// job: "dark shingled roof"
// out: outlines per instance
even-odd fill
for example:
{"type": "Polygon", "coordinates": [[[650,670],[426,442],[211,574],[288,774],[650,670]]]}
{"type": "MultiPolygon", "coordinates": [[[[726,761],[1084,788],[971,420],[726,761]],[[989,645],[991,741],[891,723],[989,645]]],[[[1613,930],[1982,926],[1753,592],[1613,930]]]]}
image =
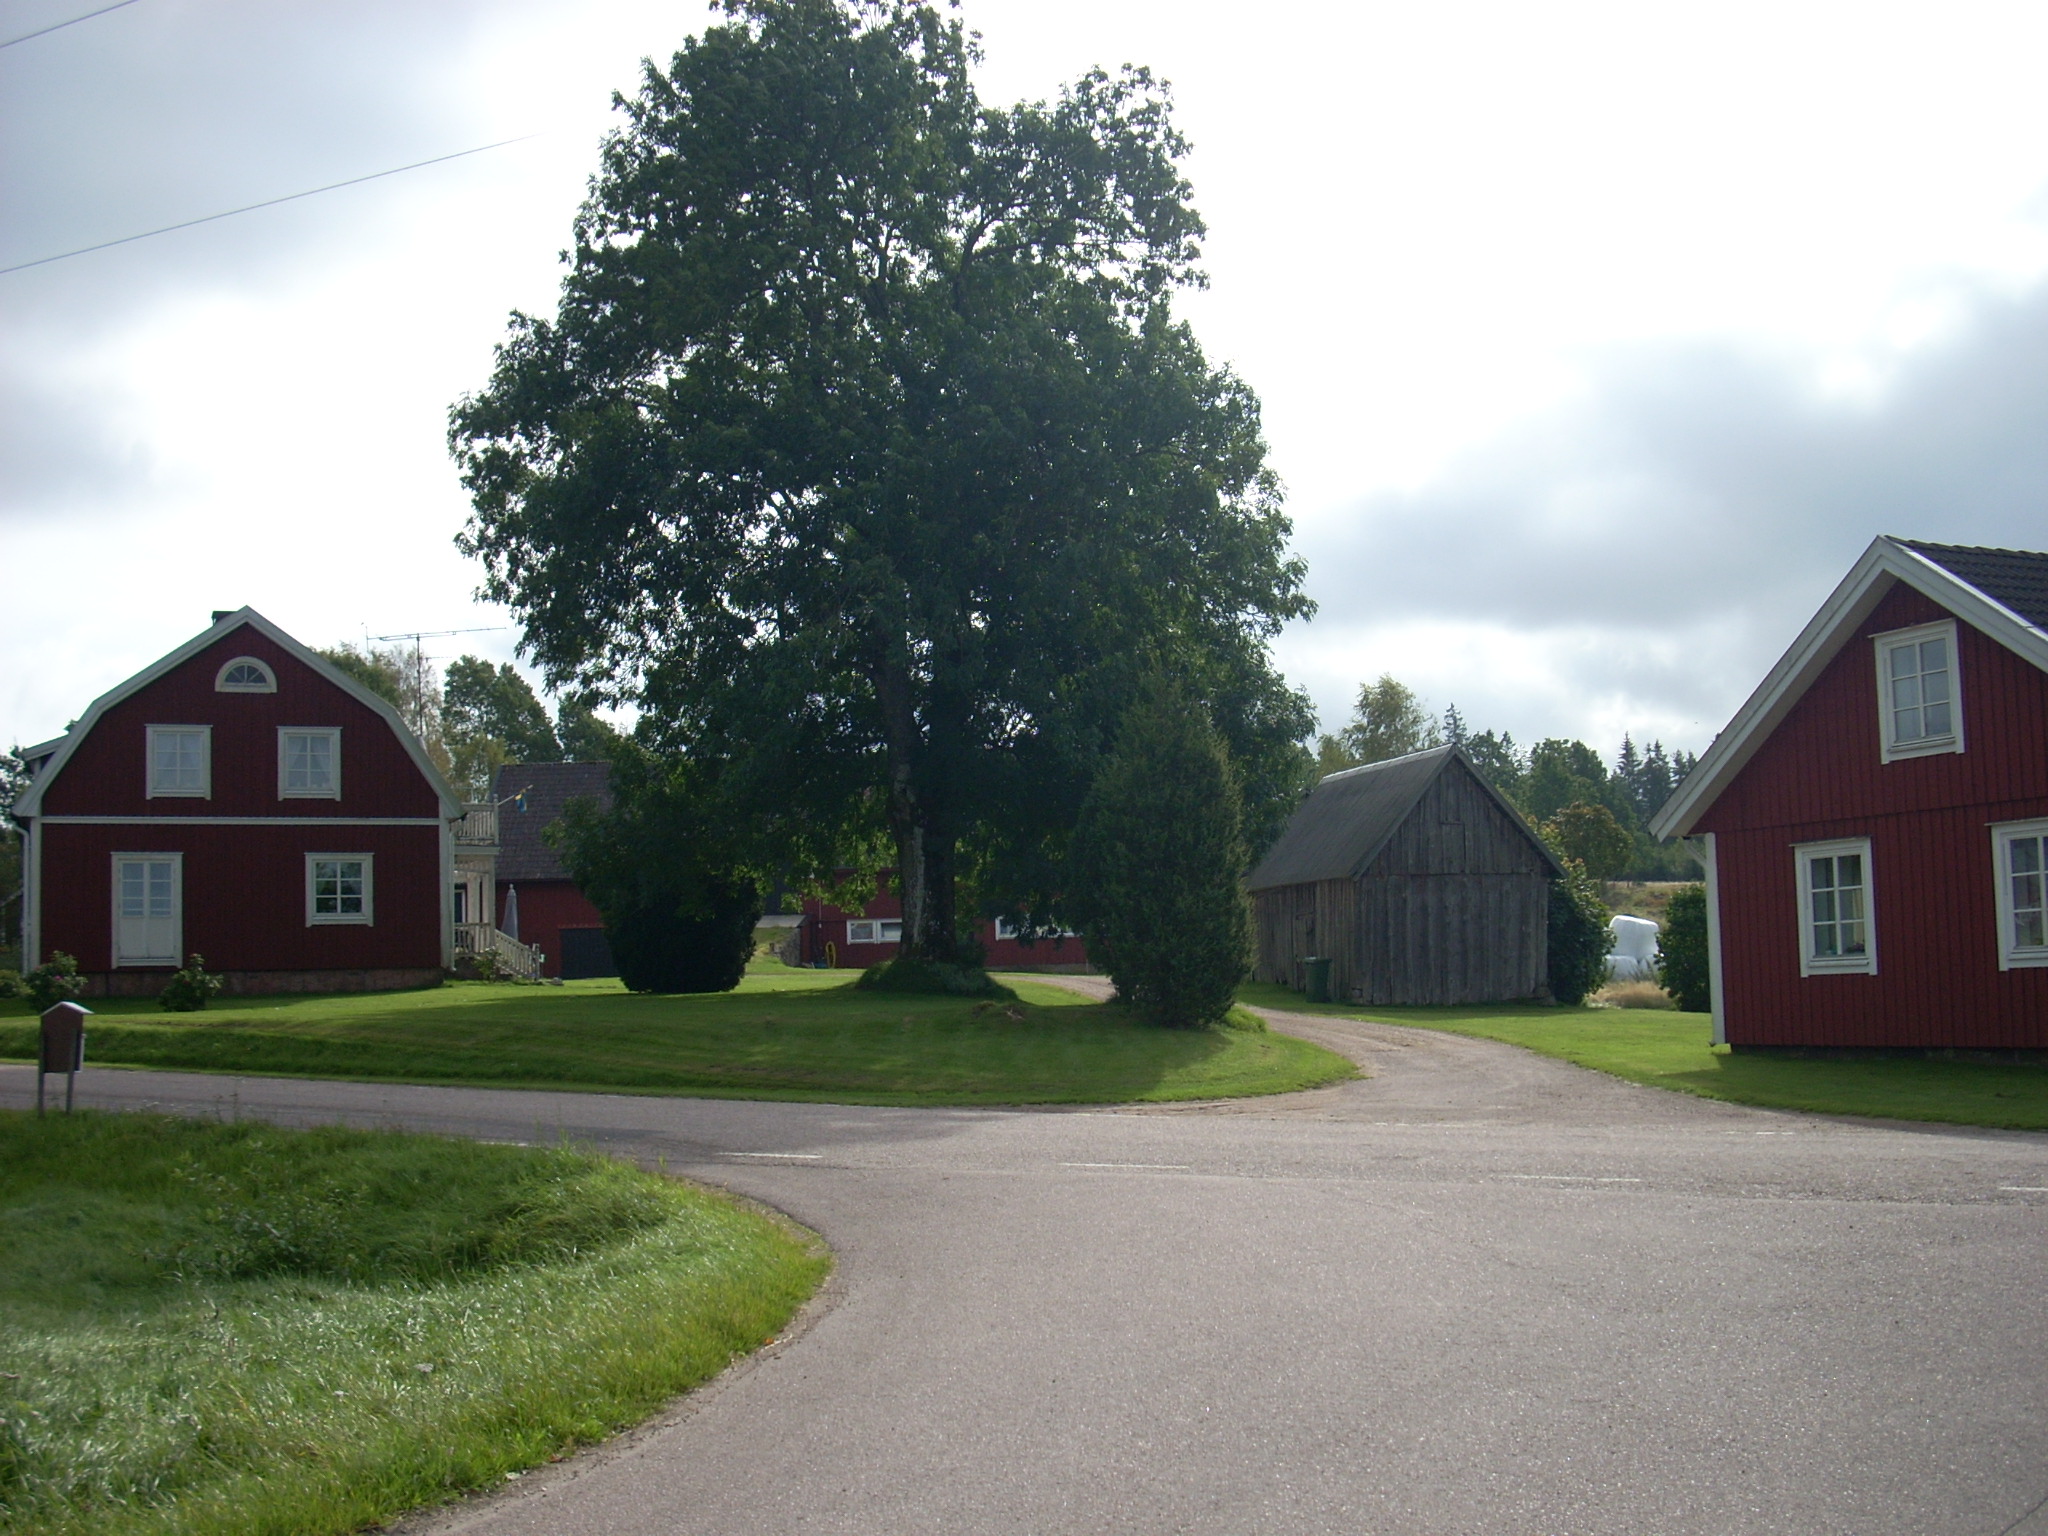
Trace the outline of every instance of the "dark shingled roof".
{"type": "Polygon", "coordinates": [[[569,799],[594,798],[604,807],[610,806],[609,763],[508,764],[498,769],[491,798],[502,802],[499,807],[500,852],[496,877],[499,882],[570,879],[555,850],[542,838],[543,829],[559,819],[569,799]]]}
{"type": "Polygon", "coordinates": [[[1456,748],[1441,747],[1325,776],[1293,814],[1281,835],[1247,879],[1251,891],[1324,880],[1350,878],[1362,872],[1456,754],[1456,748]]]}
{"type": "Polygon", "coordinates": [[[1896,538],[1894,542],[1920,554],[2038,628],[2048,629],[2048,553],[1949,545],[1896,538]]]}

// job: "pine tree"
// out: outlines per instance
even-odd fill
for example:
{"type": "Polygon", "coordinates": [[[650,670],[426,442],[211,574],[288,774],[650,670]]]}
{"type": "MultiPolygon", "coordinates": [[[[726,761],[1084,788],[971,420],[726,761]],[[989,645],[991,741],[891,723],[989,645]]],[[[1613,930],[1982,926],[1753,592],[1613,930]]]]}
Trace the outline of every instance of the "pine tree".
{"type": "Polygon", "coordinates": [[[1160,684],[1126,713],[1115,751],[1102,767],[1084,803],[1075,838],[1076,902],[1091,956],[1112,977],[1119,997],[1147,1019],[1168,1026],[1199,1027],[1222,1020],[1250,967],[1251,919],[1241,883],[1245,862],[1238,786],[1222,743],[1204,708],[1160,684]]]}

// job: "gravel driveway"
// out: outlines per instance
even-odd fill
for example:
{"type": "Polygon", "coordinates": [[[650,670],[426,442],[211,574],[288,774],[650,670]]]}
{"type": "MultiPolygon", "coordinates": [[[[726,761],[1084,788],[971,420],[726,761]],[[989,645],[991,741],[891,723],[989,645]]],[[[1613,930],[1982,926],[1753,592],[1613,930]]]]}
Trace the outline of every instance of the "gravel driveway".
{"type": "MultiPolygon", "coordinates": [[[[1355,1056],[1370,1079],[1279,1099],[1087,1111],[916,1110],[320,1083],[88,1069],[81,1103],[416,1127],[512,1141],[573,1137],[749,1194],[818,1229],[841,1257],[827,1291],[785,1339],[635,1434],[405,1528],[438,1536],[851,1533],[1528,1533],[2048,1536],[2048,1136],[1853,1122],[1728,1106],[1639,1087],[1489,1042],[1378,1025],[1277,1014],[1282,1026],[1355,1056]]],[[[32,1071],[2,1067],[0,1105],[32,1100],[32,1071]]]]}

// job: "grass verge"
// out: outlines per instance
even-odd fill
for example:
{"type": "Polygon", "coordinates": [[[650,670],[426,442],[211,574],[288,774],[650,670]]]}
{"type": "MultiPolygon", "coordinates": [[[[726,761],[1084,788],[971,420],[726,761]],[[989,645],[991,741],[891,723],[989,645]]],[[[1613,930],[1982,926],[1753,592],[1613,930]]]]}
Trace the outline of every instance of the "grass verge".
{"type": "Polygon", "coordinates": [[[0,1113],[0,1530],[44,1536],[311,1536],[347,1530],[484,1485],[639,1420],[775,1334],[822,1280],[830,1261],[814,1239],[718,1195],[574,1151],[497,1147],[390,1132],[316,1130],[88,1113],[66,1118],[0,1113]]]}
{"type": "MultiPolygon", "coordinates": [[[[1244,1029],[1162,1030],[1134,1022],[1122,1010],[1045,983],[1016,982],[1016,1001],[890,994],[856,990],[843,973],[791,970],[775,965],[747,978],[733,994],[649,997],[625,992],[617,982],[573,982],[556,989],[463,982],[414,992],[294,998],[222,998],[199,1014],[165,1015],[149,1000],[102,1000],[89,1027],[88,1062],[194,1071],[900,1105],[1093,1103],[1234,1097],[1293,1091],[1354,1076],[1354,1064],[1309,1042],[1244,1029]]],[[[0,1058],[33,1059],[34,1022],[0,1021],[0,1058]]]]}
{"type": "Polygon", "coordinates": [[[1307,1004],[1298,994],[1277,985],[1252,984],[1239,989],[1241,1003],[1302,1013],[1362,1018],[1494,1039],[1647,1085],[1761,1107],[2028,1130],[2048,1129],[2048,1068],[1932,1059],[1819,1060],[1739,1055],[1711,1045],[1711,1021],[1707,1014],[1643,1010],[1568,1008],[1515,1004],[1457,1008],[1388,1008],[1307,1004]]]}

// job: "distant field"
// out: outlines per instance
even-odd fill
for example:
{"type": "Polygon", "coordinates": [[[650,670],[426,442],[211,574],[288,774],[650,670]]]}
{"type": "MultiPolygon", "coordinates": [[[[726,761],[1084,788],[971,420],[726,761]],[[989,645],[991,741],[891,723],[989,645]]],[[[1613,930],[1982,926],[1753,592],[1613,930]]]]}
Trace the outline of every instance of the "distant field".
{"type": "Polygon", "coordinates": [[[830,1258],[812,1236],[713,1193],[570,1150],[510,1148],[389,1132],[275,1127],[89,1111],[72,1117],[0,1113],[0,1533],[29,1536],[336,1536],[514,1474],[639,1420],[776,1334],[824,1277],[830,1258]]]}
{"type": "MultiPolygon", "coordinates": [[[[1291,1091],[1356,1075],[1352,1063],[1320,1047],[1281,1035],[1240,1030],[1162,1031],[1053,985],[1020,981],[1016,1003],[857,992],[845,971],[792,970],[772,963],[758,968],[733,994],[652,997],[628,993],[615,981],[573,982],[557,988],[462,982],[410,992],[290,998],[219,998],[203,1013],[167,1015],[150,1000],[105,1000],[89,1026],[87,1059],[95,1064],[276,1075],[904,1105],[1089,1103],[1233,1097],[1291,1091]]],[[[15,1021],[0,1021],[0,1057],[32,1059],[35,1027],[19,1004],[15,1021]]]]}
{"type": "Polygon", "coordinates": [[[1665,1011],[1573,1008],[1520,1004],[1473,1008],[1364,1008],[1354,1005],[1313,1005],[1279,985],[1252,984],[1240,989],[1240,1001],[1256,1006],[1370,1019],[1499,1040],[1644,1084],[1738,1103],[1797,1110],[2033,1130],[2048,1129],[2048,1068],[1934,1060],[1831,1061],[1736,1055],[1712,1046],[1709,1015],[1665,1011]]]}

